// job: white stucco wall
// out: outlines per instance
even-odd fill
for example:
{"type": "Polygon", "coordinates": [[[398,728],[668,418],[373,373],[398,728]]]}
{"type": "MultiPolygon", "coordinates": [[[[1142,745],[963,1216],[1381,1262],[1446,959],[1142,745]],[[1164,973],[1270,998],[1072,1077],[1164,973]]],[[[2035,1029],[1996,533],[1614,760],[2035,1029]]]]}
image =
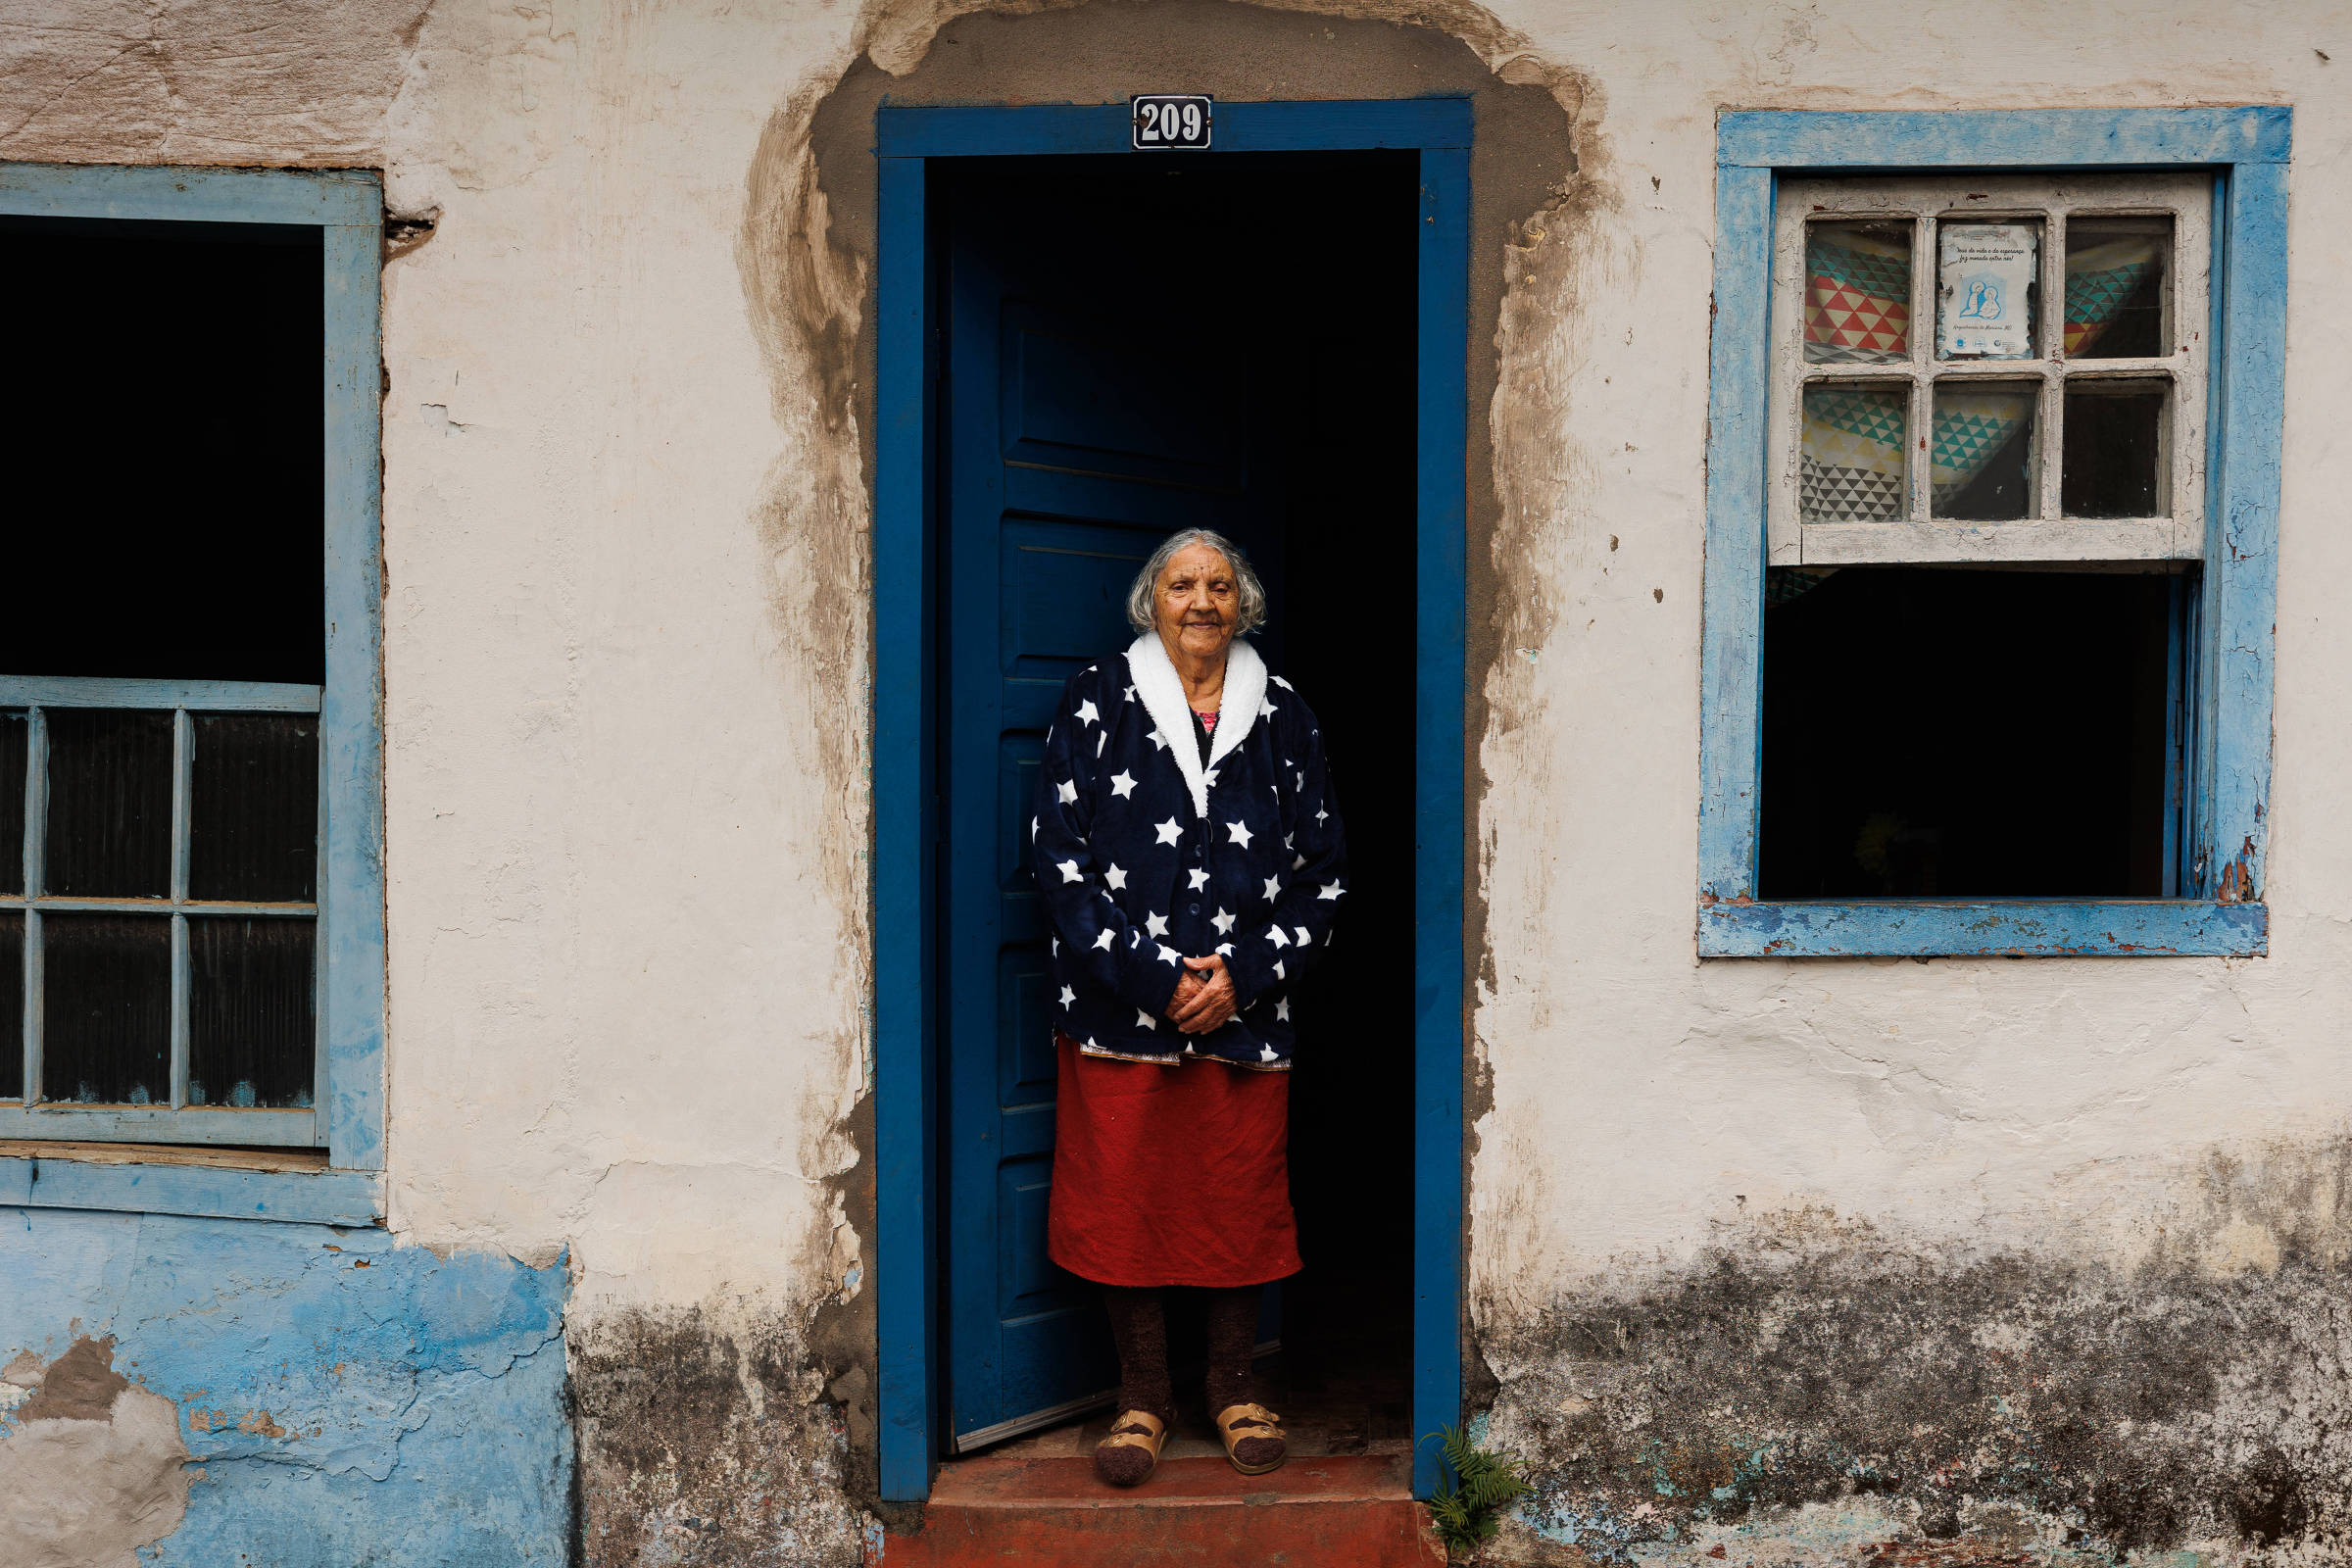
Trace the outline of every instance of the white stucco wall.
{"type": "MultiPolygon", "coordinates": [[[[2352,1104],[2352,817],[2335,801],[2349,765],[2352,540],[2338,524],[2340,411],[2352,406],[2352,315],[2337,283],[2352,237],[2352,7],[2169,3],[1592,6],[1501,0],[1494,13],[1535,57],[1583,80],[1577,147],[1599,216],[1544,241],[1569,249],[1565,309],[1505,346],[1504,397],[1541,384],[1558,416],[1499,444],[1499,485],[1537,524],[1495,545],[1503,658],[1481,676],[1494,719],[1475,750],[1487,965],[1474,1011],[1493,1105],[1476,1126],[1471,1293],[1482,1324],[1531,1318],[1567,1294],[1623,1289],[1710,1246],[1865,1224],[1884,1236],[2132,1262],[2185,1247],[2213,1273],[2277,1265],[2279,1231],[2327,1204],[2325,1232],[2352,1249],[2322,1167],[2352,1104]],[[2267,959],[1698,962],[1692,945],[1714,113],[1722,107],[1996,107],[2243,103],[2295,105],[2289,352],[2267,959]]],[[[925,37],[925,7],[716,3],[290,7],[224,0],[147,21],[114,5],[52,6],[73,27],[0,18],[0,158],[377,165],[395,215],[433,218],[432,236],[385,269],[385,706],[391,970],[390,1216],[404,1239],[573,1259],[575,1313],[695,1305],[749,1317],[858,1294],[868,1258],[833,1182],[858,1158],[848,1125],[868,1082],[864,567],[836,481],[856,441],[825,432],[805,351],[746,302],[746,194],[764,136],[793,128],[873,35],[925,37]]]]}

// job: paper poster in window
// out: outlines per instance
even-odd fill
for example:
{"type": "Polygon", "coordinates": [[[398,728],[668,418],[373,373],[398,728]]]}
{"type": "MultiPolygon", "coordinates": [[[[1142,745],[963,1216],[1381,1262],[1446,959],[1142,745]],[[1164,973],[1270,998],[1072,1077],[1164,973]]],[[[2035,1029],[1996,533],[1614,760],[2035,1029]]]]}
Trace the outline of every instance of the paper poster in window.
{"type": "Polygon", "coordinates": [[[2019,359],[2032,357],[2031,292],[2036,270],[2037,234],[2034,224],[1943,224],[1939,230],[1939,356],[1945,358],[2019,359]]]}

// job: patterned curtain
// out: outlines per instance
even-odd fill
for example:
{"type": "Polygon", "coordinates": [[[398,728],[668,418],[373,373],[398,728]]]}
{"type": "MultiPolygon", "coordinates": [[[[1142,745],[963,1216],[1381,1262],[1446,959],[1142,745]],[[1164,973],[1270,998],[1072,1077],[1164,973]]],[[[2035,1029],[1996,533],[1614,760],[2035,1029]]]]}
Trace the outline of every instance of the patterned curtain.
{"type": "MultiPolygon", "coordinates": [[[[1908,247],[1848,226],[1814,224],[1808,229],[1804,355],[1808,363],[1901,363],[1909,359],[1908,299],[1911,266],[1908,247]]],[[[1800,461],[1800,503],[1803,516],[1848,520],[1891,520],[1903,516],[1903,443],[1907,397],[1901,389],[1821,386],[1806,396],[1800,461]]],[[[1939,506],[1973,482],[2029,418],[2034,399],[2028,393],[1951,389],[1936,398],[1930,446],[1933,499],[1939,506]]],[[[2160,262],[2161,238],[2126,235],[2068,256],[2064,330],[2065,351],[2071,358],[2087,354],[2160,262]]]]}

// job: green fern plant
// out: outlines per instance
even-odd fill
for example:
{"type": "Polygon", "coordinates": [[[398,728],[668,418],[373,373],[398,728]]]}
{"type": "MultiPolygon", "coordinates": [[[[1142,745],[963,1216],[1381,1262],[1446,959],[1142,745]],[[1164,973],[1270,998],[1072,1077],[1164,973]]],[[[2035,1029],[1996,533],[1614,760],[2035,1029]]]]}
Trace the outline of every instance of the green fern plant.
{"type": "Polygon", "coordinates": [[[1441,1487],[1428,1502],[1435,1523],[1450,1553],[1467,1553],[1496,1533],[1502,1513],[1533,1489],[1515,1460],[1477,1448],[1458,1425],[1431,1435],[1442,1439],[1443,1475],[1441,1487]]]}

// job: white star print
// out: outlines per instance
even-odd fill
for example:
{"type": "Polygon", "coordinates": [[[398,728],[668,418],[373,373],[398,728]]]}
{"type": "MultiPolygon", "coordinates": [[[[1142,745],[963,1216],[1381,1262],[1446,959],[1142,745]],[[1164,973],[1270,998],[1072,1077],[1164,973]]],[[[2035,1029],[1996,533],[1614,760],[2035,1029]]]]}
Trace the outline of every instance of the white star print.
{"type": "Polygon", "coordinates": [[[1173,964],[1181,964],[1181,956],[1175,950],[1162,944],[1158,948],[1158,956],[1163,960],[1173,964]]]}
{"type": "Polygon", "coordinates": [[[1099,735],[1097,752],[1098,760],[1102,758],[1107,739],[1107,731],[1099,735]]]}
{"type": "Polygon", "coordinates": [[[1076,711],[1076,715],[1083,723],[1092,724],[1099,722],[1099,712],[1090,699],[1082,702],[1076,711]]]}
{"type": "Polygon", "coordinates": [[[1278,676],[1272,676],[1271,679],[1274,684],[1286,690],[1295,691],[1294,687],[1285,678],[1278,676]]]}
{"type": "Polygon", "coordinates": [[[1302,948],[1311,946],[1311,934],[1306,927],[1301,926],[1295,928],[1297,935],[1297,944],[1302,948]]]}
{"type": "Polygon", "coordinates": [[[1137,1024],[1148,1031],[1156,1032],[1156,1020],[1150,1014],[1138,1008],[1137,1024]]]}
{"type": "Polygon", "coordinates": [[[1039,818],[1033,815],[1032,824],[1032,841],[1035,842],[1039,832],[1039,818]]]}
{"type": "Polygon", "coordinates": [[[1205,887],[1209,878],[1209,873],[1203,868],[1193,868],[1188,873],[1190,891],[1197,891],[1205,887]]]}
{"type": "Polygon", "coordinates": [[[1335,901],[1341,897],[1344,891],[1342,884],[1338,880],[1322,885],[1321,889],[1318,894],[1318,899],[1335,901]]]}
{"type": "Polygon", "coordinates": [[[1261,1046],[1261,1061],[1272,1061],[1277,1059],[1278,1054],[1271,1046],[1261,1046]]]}
{"type": "Polygon", "coordinates": [[[1211,922],[1221,936],[1230,931],[1236,922],[1236,916],[1219,907],[1211,922]]]}
{"type": "Polygon", "coordinates": [[[1148,737],[1154,746],[1155,750],[1166,748],[1167,742],[1158,730],[1154,729],[1150,732],[1148,737]]]}
{"type": "Polygon", "coordinates": [[[1276,960],[1272,966],[1272,970],[1277,979],[1283,979],[1287,978],[1285,967],[1281,960],[1276,960]]]}
{"type": "Polygon", "coordinates": [[[1173,845],[1179,842],[1182,825],[1172,816],[1168,820],[1155,826],[1156,843],[1173,845]]]}
{"type": "Polygon", "coordinates": [[[1090,1035],[1086,1043],[1086,1048],[1091,1051],[1099,1049],[1095,1038],[1090,1035]]]}
{"type": "Polygon", "coordinates": [[[1214,951],[1221,956],[1231,957],[1234,954],[1235,950],[1233,945],[1229,943],[1218,944],[1214,951]]]}
{"type": "Polygon", "coordinates": [[[1075,1003],[1075,989],[1065,986],[1061,988],[1059,1000],[1062,1007],[1067,1010],[1075,1003]]]}
{"type": "Polygon", "coordinates": [[[1271,717],[1279,709],[1269,700],[1262,700],[1259,711],[1259,717],[1271,717]]]}
{"type": "Polygon", "coordinates": [[[1289,1021],[1290,1015],[1290,1005],[1288,1000],[1286,998],[1277,1000],[1275,1007],[1275,1017],[1277,1021],[1289,1021]]]}
{"type": "Polygon", "coordinates": [[[1114,933],[1112,929],[1106,927],[1100,932],[1094,946],[1098,949],[1106,951],[1111,948],[1114,940],[1114,933]]]}
{"type": "Polygon", "coordinates": [[[1293,867],[1295,871],[1302,868],[1306,863],[1305,858],[1301,855],[1294,857],[1293,867]]]}
{"type": "Polygon", "coordinates": [[[1270,901],[1275,900],[1280,894],[1282,885],[1277,877],[1270,877],[1265,879],[1263,896],[1270,901]]]}
{"type": "Polygon", "coordinates": [[[1146,923],[1146,933],[1155,939],[1168,935],[1168,920],[1158,913],[1148,913],[1146,923]]]}
{"type": "Polygon", "coordinates": [[[1056,785],[1058,803],[1063,804],[1075,804],[1077,792],[1074,780],[1065,780],[1056,785]]]}
{"type": "Polygon", "coordinates": [[[1114,863],[1107,866],[1104,873],[1105,884],[1113,889],[1124,889],[1126,882],[1126,871],[1114,863]]]}
{"type": "Polygon", "coordinates": [[[1065,860],[1057,863],[1057,867],[1063,875],[1065,884],[1082,880],[1082,874],[1074,860],[1065,860]]]}
{"type": "Polygon", "coordinates": [[[1058,937],[1050,938],[1051,950],[1052,956],[1058,957],[1058,937]]]}
{"type": "Polygon", "coordinates": [[[1302,791],[1304,780],[1303,770],[1297,770],[1297,782],[1296,787],[1302,791]]]}
{"type": "Polygon", "coordinates": [[[1243,821],[1238,820],[1227,824],[1231,836],[1229,842],[1236,843],[1247,849],[1252,836],[1243,821]]]}
{"type": "Polygon", "coordinates": [[[1110,781],[1115,797],[1123,799],[1131,795],[1136,782],[1131,775],[1123,770],[1113,776],[1110,781]]]}
{"type": "Polygon", "coordinates": [[[1141,931],[1131,929],[1131,949],[1140,949],[1143,940],[1141,931]]]}
{"type": "Polygon", "coordinates": [[[1124,688],[1124,701],[1129,702],[1135,702],[1135,686],[1130,685],[1124,688]]]}
{"type": "Polygon", "coordinates": [[[1277,926],[1271,926],[1267,934],[1267,938],[1278,950],[1290,945],[1289,940],[1281,927],[1277,926]]]}
{"type": "Polygon", "coordinates": [[[1328,813],[1320,805],[1316,813],[1316,819],[1319,823],[1327,818],[1328,813]]]}

